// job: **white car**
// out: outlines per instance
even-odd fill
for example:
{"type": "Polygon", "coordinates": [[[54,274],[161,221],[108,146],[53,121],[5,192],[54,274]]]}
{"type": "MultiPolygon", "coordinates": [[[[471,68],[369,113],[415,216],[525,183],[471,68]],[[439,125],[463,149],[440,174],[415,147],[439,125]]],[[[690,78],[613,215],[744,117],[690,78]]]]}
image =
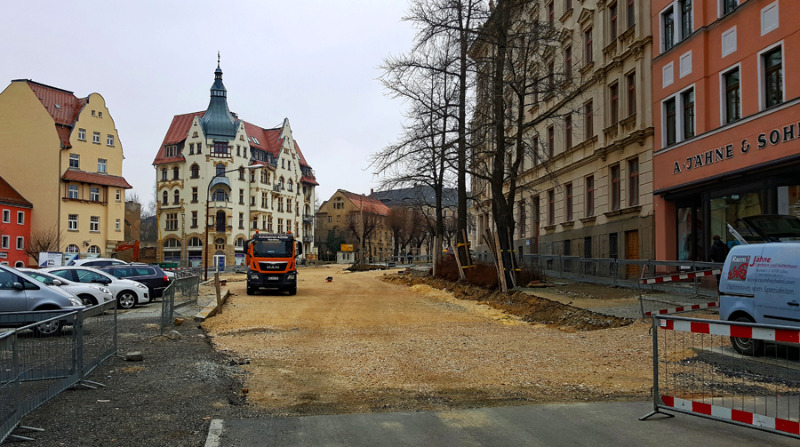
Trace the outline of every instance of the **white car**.
{"type": "Polygon", "coordinates": [[[114,299],[114,297],[110,289],[101,285],[93,285],[74,282],[47,272],[35,269],[25,268],[19,268],[18,270],[27,274],[52,288],[59,288],[68,292],[76,296],[87,306],[91,306],[105,303],[114,299]]]}
{"type": "Polygon", "coordinates": [[[110,274],[91,267],[71,266],[65,266],[61,267],[50,267],[43,270],[63,278],[76,282],[83,283],[100,284],[108,288],[112,293],[117,301],[118,307],[124,309],[129,309],[138,304],[143,304],[151,301],[149,293],[148,287],[138,282],[126,279],[119,279],[110,274]]]}
{"type": "Polygon", "coordinates": [[[91,258],[77,259],[73,260],[66,265],[71,266],[101,267],[111,265],[126,265],[130,263],[116,258],[97,258],[91,258]]]}

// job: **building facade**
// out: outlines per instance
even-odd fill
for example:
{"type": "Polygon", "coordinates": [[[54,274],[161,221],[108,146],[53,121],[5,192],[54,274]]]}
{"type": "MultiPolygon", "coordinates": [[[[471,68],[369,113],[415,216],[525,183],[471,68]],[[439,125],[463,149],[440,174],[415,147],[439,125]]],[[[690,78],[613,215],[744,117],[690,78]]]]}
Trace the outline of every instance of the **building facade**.
{"type": "Polygon", "coordinates": [[[3,137],[0,147],[0,175],[18,190],[23,192],[35,211],[31,218],[30,238],[40,240],[55,234],[59,241],[55,250],[65,252],[67,256],[109,256],[124,235],[125,190],[132,188],[122,176],[123,148],[113,120],[102,96],[95,92],[84,98],[77,98],[72,92],[27,80],[14,80],[0,95],[0,133],[3,137]]]}
{"type": "Polygon", "coordinates": [[[727,224],[734,224],[736,219],[761,214],[787,214],[800,216],[800,180],[796,177],[800,166],[800,82],[792,74],[796,68],[790,55],[800,48],[800,23],[791,19],[797,10],[797,4],[789,0],[716,0],[703,2],[687,0],[653,0],[651,21],[654,33],[653,84],[653,109],[656,126],[654,156],[654,196],[657,234],[656,255],[658,259],[707,260],[713,236],[718,235],[731,246],[734,240],[727,230],[727,224]]]}
{"type": "Polygon", "coordinates": [[[0,264],[18,267],[26,267],[32,263],[25,251],[30,241],[30,235],[32,204],[21,195],[0,176],[0,264]]]}
{"type": "Polygon", "coordinates": [[[227,91],[222,82],[222,70],[217,66],[208,108],[204,111],[175,116],[153,163],[156,174],[158,237],[157,248],[159,261],[187,266],[210,265],[215,256],[224,257],[227,266],[244,264],[243,242],[257,232],[292,233],[303,245],[303,255],[316,252],[313,238],[314,230],[315,176],[294,138],[288,119],[278,128],[265,129],[240,119],[228,109],[227,91]]]}
{"type": "Polygon", "coordinates": [[[378,199],[339,189],[330,198],[322,204],[316,214],[317,220],[317,233],[319,243],[326,243],[324,259],[332,258],[335,254],[341,251],[341,246],[326,246],[331,244],[336,245],[344,244],[352,246],[352,250],[358,254],[353,258],[345,257],[349,263],[352,258],[357,262],[364,262],[384,260],[392,255],[393,245],[392,233],[387,224],[387,219],[390,213],[390,209],[378,199]]]}
{"type": "MultiPolygon", "coordinates": [[[[550,1],[526,2],[526,10],[516,16],[512,28],[536,27],[537,35],[551,35],[540,60],[525,61],[537,70],[530,78],[542,77],[538,87],[525,97],[524,138],[527,146],[518,181],[517,201],[514,205],[515,232],[513,246],[519,255],[535,253],[605,258],[651,259],[654,252],[652,187],[653,175],[652,154],[654,129],[651,119],[651,30],[649,1],[618,0],[550,1]]],[[[478,260],[488,260],[487,248],[481,238],[487,228],[493,228],[490,190],[487,182],[473,175],[472,188],[474,202],[471,208],[476,225],[471,237],[478,260]]],[[[478,65],[477,107],[491,107],[491,67],[480,62],[491,57],[492,45],[475,45],[471,51],[478,65]]],[[[512,122],[505,127],[509,139],[516,133],[517,125],[512,122]]],[[[473,165],[480,162],[491,166],[491,160],[473,160],[473,165]]],[[[505,107],[514,110],[512,100],[505,107]]],[[[493,136],[484,139],[491,145],[493,136]]]]}

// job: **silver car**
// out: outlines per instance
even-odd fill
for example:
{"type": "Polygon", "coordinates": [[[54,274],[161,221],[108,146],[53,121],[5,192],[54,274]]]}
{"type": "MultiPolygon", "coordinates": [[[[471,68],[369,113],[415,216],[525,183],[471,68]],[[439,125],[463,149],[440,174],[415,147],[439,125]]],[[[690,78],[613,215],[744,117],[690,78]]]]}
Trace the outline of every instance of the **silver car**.
{"type": "MultiPolygon", "coordinates": [[[[80,310],[86,308],[79,299],[70,293],[60,289],[53,289],[25,273],[6,266],[0,265],[0,313],[5,313],[61,310],[70,311],[80,310]]],[[[33,330],[41,335],[53,335],[59,332],[64,323],[60,320],[55,320],[50,323],[45,323],[35,326],[33,330]]],[[[35,322],[35,319],[31,321],[17,321],[2,325],[11,327],[35,322]]],[[[0,319],[0,321],[11,321],[9,320],[0,319]]]]}
{"type": "Polygon", "coordinates": [[[62,267],[50,267],[43,270],[57,276],[81,283],[87,284],[102,285],[108,288],[112,293],[117,301],[119,308],[126,309],[133,308],[135,305],[149,303],[151,300],[147,286],[132,280],[124,279],[119,279],[110,274],[91,267],[73,266],[64,266],[62,267]]]}
{"type": "Polygon", "coordinates": [[[25,268],[19,268],[18,270],[51,287],[56,288],[60,288],[76,296],[87,306],[92,306],[114,300],[113,293],[106,287],[98,284],[94,285],[78,283],[65,278],[56,276],[50,273],[35,269],[25,268]]]}

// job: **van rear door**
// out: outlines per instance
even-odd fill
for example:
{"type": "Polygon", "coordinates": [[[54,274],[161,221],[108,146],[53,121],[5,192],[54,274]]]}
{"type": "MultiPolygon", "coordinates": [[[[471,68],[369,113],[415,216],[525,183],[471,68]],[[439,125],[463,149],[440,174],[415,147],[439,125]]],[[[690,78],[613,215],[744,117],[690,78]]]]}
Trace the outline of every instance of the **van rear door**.
{"type": "Polygon", "coordinates": [[[750,261],[758,273],[756,277],[758,281],[753,285],[759,289],[756,293],[756,311],[758,322],[768,324],[800,326],[800,244],[794,243],[774,243],[765,245],[761,255],[750,261]]]}

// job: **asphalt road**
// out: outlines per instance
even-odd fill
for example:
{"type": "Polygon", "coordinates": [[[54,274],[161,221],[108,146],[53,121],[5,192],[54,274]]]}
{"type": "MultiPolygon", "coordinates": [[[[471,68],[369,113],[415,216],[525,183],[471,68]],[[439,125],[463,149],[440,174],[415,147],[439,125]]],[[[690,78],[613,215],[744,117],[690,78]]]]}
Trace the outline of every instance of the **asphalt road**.
{"type": "Polygon", "coordinates": [[[674,418],[658,415],[642,422],[637,419],[652,410],[652,402],[612,402],[604,403],[533,405],[436,412],[349,414],[341,415],[213,421],[206,447],[238,447],[262,445],[303,447],[307,446],[390,447],[430,445],[435,446],[644,446],[696,445],[707,447],[725,447],[747,445],[798,446],[798,439],[685,414],[677,414],[674,418]]]}

